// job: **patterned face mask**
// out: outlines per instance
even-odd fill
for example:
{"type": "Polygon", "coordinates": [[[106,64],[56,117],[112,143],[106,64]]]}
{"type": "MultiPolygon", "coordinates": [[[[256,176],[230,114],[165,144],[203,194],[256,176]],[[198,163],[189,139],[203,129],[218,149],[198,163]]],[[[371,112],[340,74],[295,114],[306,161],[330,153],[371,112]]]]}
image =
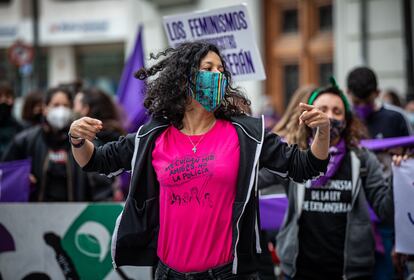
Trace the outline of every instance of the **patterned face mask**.
{"type": "Polygon", "coordinates": [[[331,118],[330,119],[330,141],[332,141],[336,139],[341,136],[346,127],[346,123],[345,121],[341,121],[331,118]]]}
{"type": "Polygon", "coordinates": [[[227,80],[223,73],[204,71],[199,71],[196,75],[195,82],[195,86],[192,88],[190,88],[190,95],[205,108],[208,112],[213,112],[220,106],[221,102],[224,97],[227,84],[227,80]]]}

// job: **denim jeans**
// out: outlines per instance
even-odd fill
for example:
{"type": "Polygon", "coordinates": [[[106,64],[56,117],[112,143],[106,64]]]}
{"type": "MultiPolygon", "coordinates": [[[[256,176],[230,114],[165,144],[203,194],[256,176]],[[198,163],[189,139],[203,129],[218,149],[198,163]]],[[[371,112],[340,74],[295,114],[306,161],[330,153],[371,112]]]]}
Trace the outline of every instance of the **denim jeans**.
{"type": "Polygon", "coordinates": [[[257,273],[246,275],[236,275],[232,274],[232,264],[229,264],[201,272],[197,272],[183,273],[176,271],[163,263],[159,261],[155,274],[155,280],[259,280],[259,277],[257,273]]]}

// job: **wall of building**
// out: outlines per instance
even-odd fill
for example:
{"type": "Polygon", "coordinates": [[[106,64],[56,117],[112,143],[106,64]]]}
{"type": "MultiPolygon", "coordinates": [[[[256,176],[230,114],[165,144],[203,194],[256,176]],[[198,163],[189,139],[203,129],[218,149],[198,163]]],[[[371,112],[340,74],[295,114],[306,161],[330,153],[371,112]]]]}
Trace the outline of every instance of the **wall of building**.
{"type": "MultiPolygon", "coordinates": [[[[263,55],[262,8],[261,1],[251,0],[230,0],[226,1],[214,0],[177,0],[168,1],[130,0],[114,0],[96,1],[90,0],[72,1],[40,0],[40,45],[48,48],[48,68],[49,85],[54,86],[62,82],[69,82],[77,77],[74,45],[90,44],[125,43],[126,58],[134,45],[138,24],[143,24],[143,34],[145,57],[149,58],[150,53],[160,51],[168,47],[162,23],[163,16],[190,12],[197,10],[211,9],[243,3],[247,3],[247,7],[254,31],[254,35],[258,44],[260,51],[263,55]],[[160,2],[164,3],[179,3],[174,5],[159,5],[160,2]]],[[[9,47],[16,39],[20,38],[27,42],[31,43],[32,26],[29,18],[22,18],[22,6],[25,0],[14,0],[11,5],[0,7],[0,47],[9,47]]],[[[245,89],[246,94],[252,101],[252,108],[254,113],[260,113],[264,99],[263,94],[263,81],[245,81],[236,84],[245,89]]],[[[150,64],[150,60],[145,61],[150,64]]]]}
{"type": "MultiPolygon", "coordinates": [[[[394,88],[403,96],[406,92],[406,84],[404,58],[404,42],[402,5],[401,1],[377,0],[368,0],[367,3],[367,54],[366,64],[374,69],[378,75],[380,89],[394,88]]],[[[362,52],[361,27],[361,5],[360,0],[336,0],[334,3],[335,14],[334,18],[335,22],[335,72],[339,83],[344,87],[347,73],[353,68],[364,64],[362,52]]]]}

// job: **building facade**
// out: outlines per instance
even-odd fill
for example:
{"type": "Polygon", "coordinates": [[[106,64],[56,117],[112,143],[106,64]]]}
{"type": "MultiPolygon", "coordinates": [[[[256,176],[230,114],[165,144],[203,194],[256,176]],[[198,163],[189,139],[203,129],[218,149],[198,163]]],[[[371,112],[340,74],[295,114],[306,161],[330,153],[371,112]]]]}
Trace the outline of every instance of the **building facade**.
{"type": "MultiPolygon", "coordinates": [[[[344,86],[347,72],[354,67],[363,64],[371,66],[378,74],[381,88],[394,88],[403,96],[407,91],[407,55],[406,32],[403,20],[406,16],[403,6],[408,0],[231,0],[224,1],[198,0],[1,0],[0,5],[0,80],[10,80],[20,85],[19,91],[23,96],[30,87],[30,69],[21,69],[10,64],[7,57],[8,48],[18,39],[30,44],[33,40],[33,7],[27,3],[39,2],[39,63],[38,67],[39,85],[43,88],[80,79],[84,80],[86,85],[98,86],[111,93],[115,93],[122,71],[124,61],[132,49],[139,25],[143,25],[143,36],[145,59],[168,46],[162,23],[163,16],[246,3],[256,39],[266,69],[267,81],[247,81],[238,83],[252,101],[253,114],[259,114],[268,101],[278,113],[282,113],[290,97],[298,86],[308,84],[320,85],[326,83],[329,76],[335,74],[340,85],[344,86]]],[[[147,65],[153,63],[147,59],[147,65]]]]}

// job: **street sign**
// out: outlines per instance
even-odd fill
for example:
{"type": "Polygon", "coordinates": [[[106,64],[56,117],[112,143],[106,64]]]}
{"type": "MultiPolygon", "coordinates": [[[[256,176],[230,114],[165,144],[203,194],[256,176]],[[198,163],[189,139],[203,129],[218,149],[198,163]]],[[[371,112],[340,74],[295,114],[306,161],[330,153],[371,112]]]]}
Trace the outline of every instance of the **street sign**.
{"type": "Polygon", "coordinates": [[[12,64],[19,67],[28,64],[32,62],[34,57],[34,51],[32,47],[26,44],[21,41],[16,41],[8,50],[8,58],[11,64],[12,64]]]}

